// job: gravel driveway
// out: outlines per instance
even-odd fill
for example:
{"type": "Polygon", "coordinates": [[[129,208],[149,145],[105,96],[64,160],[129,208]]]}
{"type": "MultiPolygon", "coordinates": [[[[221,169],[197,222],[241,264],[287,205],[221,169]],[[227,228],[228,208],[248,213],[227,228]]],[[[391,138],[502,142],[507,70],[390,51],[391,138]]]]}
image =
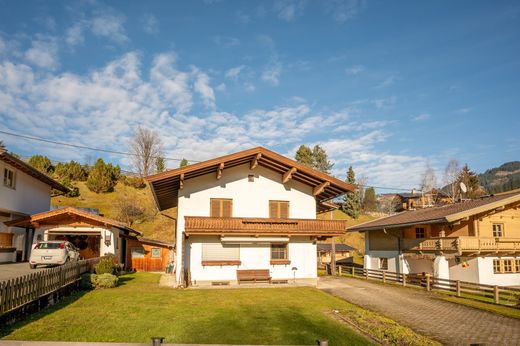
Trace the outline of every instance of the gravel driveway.
{"type": "Polygon", "coordinates": [[[41,271],[47,269],[44,267],[39,267],[35,269],[30,269],[28,262],[23,262],[21,263],[16,263],[0,264],[0,282],[3,281],[36,272],[41,271]]]}

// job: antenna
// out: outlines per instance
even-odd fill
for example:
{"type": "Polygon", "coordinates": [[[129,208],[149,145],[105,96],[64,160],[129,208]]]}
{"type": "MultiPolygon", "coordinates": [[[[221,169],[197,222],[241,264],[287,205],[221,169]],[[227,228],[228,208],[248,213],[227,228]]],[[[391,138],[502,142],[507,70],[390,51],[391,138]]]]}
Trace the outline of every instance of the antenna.
{"type": "Polygon", "coordinates": [[[462,192],[465,193],[467,192],[467,188],[465,184],[462,182],[461,181],[459,185],[462,192]]]}

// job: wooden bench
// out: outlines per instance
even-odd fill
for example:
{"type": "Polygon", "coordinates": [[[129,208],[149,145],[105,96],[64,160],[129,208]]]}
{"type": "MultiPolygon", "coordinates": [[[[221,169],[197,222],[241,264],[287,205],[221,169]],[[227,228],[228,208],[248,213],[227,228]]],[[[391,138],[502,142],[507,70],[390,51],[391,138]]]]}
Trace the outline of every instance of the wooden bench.
{"type": "Polygon", "coordinates": [[[252,281],[256,283],[258,281],[267,281],[271,284],[271,277],[269,271],[269,269],[251,269],[249,270],[237,270],[237,280],[239,285],[241,281],[252,281]]]}

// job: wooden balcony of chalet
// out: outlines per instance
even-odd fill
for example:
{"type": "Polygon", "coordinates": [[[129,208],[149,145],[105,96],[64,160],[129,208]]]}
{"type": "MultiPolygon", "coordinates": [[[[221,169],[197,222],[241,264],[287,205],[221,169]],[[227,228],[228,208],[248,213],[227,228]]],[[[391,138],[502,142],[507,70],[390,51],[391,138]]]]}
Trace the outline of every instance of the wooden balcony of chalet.
{"type": "Polygon", "coordinates": [[[516,254],[520,253],[520,239],[516,238],[496,238],[464,236],[458,237],[441,237],[417,239],[401,239],[401,248],[403,252],[432,253],[456,253],[459,255],[496,254],[516,254]]]}
{"type": "Polygon", "coordinates": [[[346,221],[339,220],[299,219],[256,218],[248,218],[232,217],[228,218],[185,216],[185,232],[187,236],[200,234],[207,235],[228,235],[251,236],[268,236],[273,235],[296,236],[310,236],[320,238],[332,237],[344,234],[347,226],[346,221]]]}

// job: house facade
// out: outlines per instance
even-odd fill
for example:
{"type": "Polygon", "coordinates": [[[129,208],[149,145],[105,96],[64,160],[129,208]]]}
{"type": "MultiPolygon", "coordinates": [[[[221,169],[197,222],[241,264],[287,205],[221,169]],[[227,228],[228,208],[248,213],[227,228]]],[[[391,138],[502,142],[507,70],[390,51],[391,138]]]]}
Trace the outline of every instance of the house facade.
{"type": "Polygon", "coordinates": [[[365,250],[364,267],[370,269],[378,269],[401,273],[428,273],[438,278],[505,286],[520,286],[520,191],[490,196],[443,206],[407,211],[352,227],[347,230],[365,233],[365,250]]]}
{"type": "Polygon", "coordinates": [[[0,258],[0,262],[11,262],[27,260],[30,251],[34,230],[30,228],[26,229],[9,227],[2,223],[8,221],[32,214],[41,212],[48,211],[50,207],[51,190],[54,189],[63,192],[69,192],[68,188],[42,173],[16,157],[6,152],[5,149],[0,147],[0,258]]]}
{"type": "Polygon", "coordinates": [[[320,203],[352,190],[353,186],[305,166],[266,149],[259,147],[148,177],[159,210],[177,206],[176,239],[176,280],[178,285],[209,285],[217,283],[234,284],[240,270],[268,270],[272,280],[305,282],[315,284],[317,279],[317,256],[316,245],[318,240],[342,234],[346,229],[345,221],[316,220],[316,212],[320,203]]]}

